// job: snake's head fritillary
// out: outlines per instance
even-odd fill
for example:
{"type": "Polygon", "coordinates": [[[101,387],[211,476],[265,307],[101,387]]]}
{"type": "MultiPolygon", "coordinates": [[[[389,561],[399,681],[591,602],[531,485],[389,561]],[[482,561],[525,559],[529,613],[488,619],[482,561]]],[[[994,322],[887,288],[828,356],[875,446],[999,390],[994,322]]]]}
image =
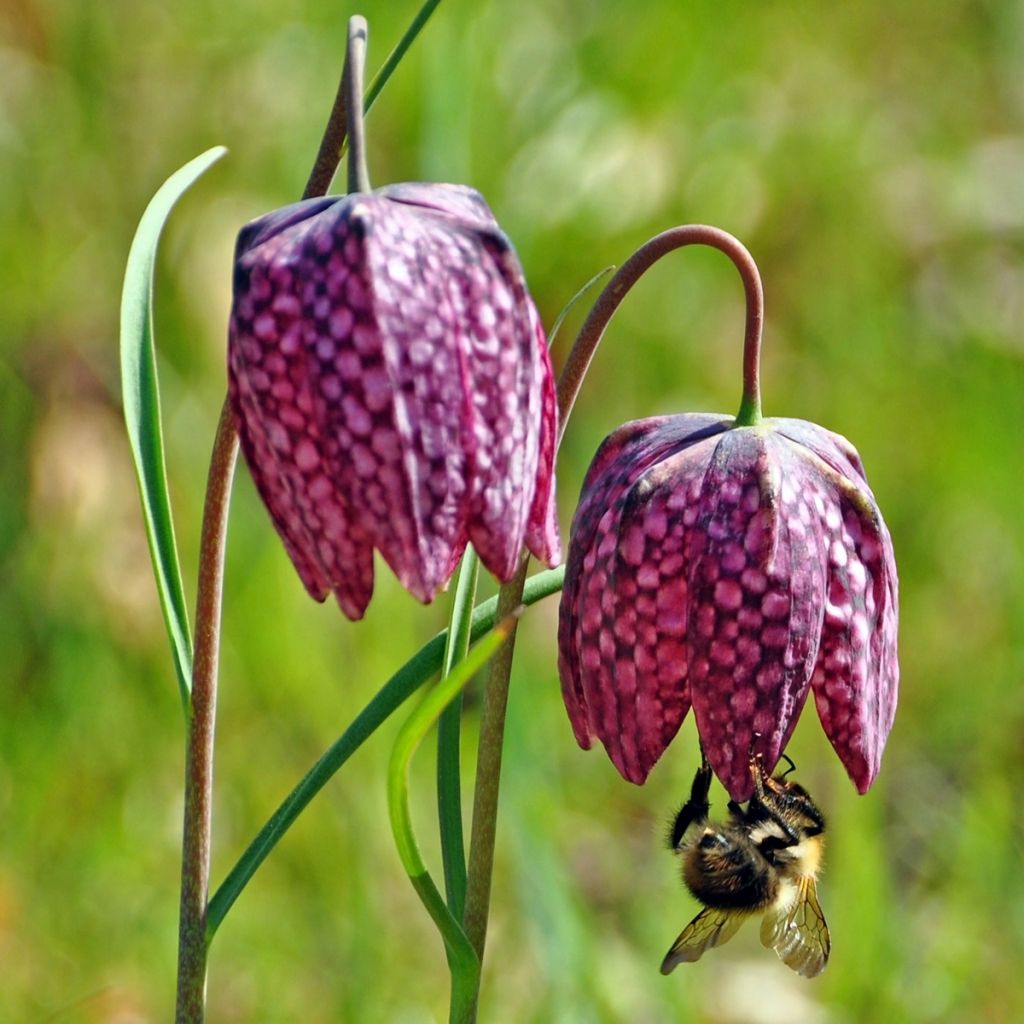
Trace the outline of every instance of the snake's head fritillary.
{"type": "Polygon", "coordinates": [[[408,591],[427,603],[446,585],[467,543],[472,543],[485,566],[503,581],[513,576],[523,545],[548,565],[558,564],[560,547],[554,508],[555,393],[546,341],[517,257],[480,194],[464,186],[404,183],[346,197],[310,199],[259,218],[242,229],[237,242],[228,356],[230,397],[246,459],[264,503],[309,593],[321,601],[332,591],[347,616],[360,619],[372,595],[374,549],[378,549],[408,591]]]}
{"type": "Polygon", "coordinates": [[[822,726],[859,792],[867,791],[877,774],[897,700],[897,578],[891,540],[852,444],[812,422],[767,418],[752,426],[736,426],[730,417],[690,413],[628,423],[606,439],[589,469],[572,529],[560,615],[559,664],[565,702],[578,742],[586,749],[597,736],[626,780],[642,784],[692,706],[701,740],[711,766],[735,801],[751,796],[750,755],[759,752],[768,766],[777,763],[812,689],[822,726]]]}

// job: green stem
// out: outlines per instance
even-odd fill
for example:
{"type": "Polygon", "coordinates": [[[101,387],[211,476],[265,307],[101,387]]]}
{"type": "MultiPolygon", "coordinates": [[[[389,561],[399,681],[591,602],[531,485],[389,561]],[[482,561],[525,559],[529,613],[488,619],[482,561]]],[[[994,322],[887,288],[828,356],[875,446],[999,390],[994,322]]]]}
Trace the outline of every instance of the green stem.
{"type": "Polygon", "coordinates": [[[505,641],[511,629],[511,620],[504,620],[475,646],[450,674],[428,693],[421,704],[414,710],[396,738],[389,766],[387,787],[389,815],[401,862],[428,912],[442,934],[448,956],[452,979],[450,1020],[454,1022],[471,1021],[478,983],[480,961],[457,919],[445,904],[424,863],[414,834],[409,803],[409,768],[413,756],[426,734],[449,704],[483,665],[505,641]]]}
{"type": "Polygon", "coordinates": [[[559,380],[560,439],[589,365],[612,316],[627,293],[645,271],[666,254],[684,246],[695,244],[707,245],[725,252],[740,273],[746,297],[746,314],[743,363],[743,394],[736,426],[755,425],[761,418],[759,371],[760,347],[764,313],[763,292],[758,269],[748,250],[733,236],[720,229],[705,225],[686,225],[674,228],[657,235],[642,246],[622,265],[600,294],[578,335],[559,380]]]}
{"type": "Polygon", "coordinates": [[[364,126],[362,105],[363,83],[368,31],[366,20],[360,16],[354,16],[349,19],[346,58],[343,74],[348,132],[349,153],[348,160],[348,193],[366,193],[370,191],[370,185],[366,158],[364,126]]]}
{"type": "MultiPolygon", "coordinates": [[[[438,808],[442,857],[447,904],[456,919],[461,920],[465,900],[466,870],[462,815],[461,786],[461,726],[462,696],[460,692],[445,709],[438,722],[437,773],[438,808]]],[[[468,547],[463,557],[453,599],[441,679],[447,678],[459,662],[465,657],[469,647],[473,608],[479,573],[479,560],[472,548],[468,547]]]]}
{"type": "MultiPolygon", "coordinates": [[[[483,960],[489,910],[505,718],[516,632],[513,626],[509,641],[492,661],[484,689],[480,718],[477,765],[467,879],[466,901],[463,921],[467,935],[481,964],[483,960]]],[[[497,599],[497,615],[500,619],[510,614],[523,602],[528,556],[524,556],[513,579],[501,587],[497,599]]]]}
{"type": "MultiPolygon", "coordinates": [[[[448,631],[443,631],[434,637],[393,675],[335,743],[323,754],[272,815],[226,877],[210,900],[206,920],[206,936],[208,945],[230,909],[256,871],[308,804],[352,755],[397,708],[441,669],[448,631]]],[[[528,580],[524,591],[522,603],[529,606],[559,591],[564,577],[564,566],[536,574],[528,580]]],[[[472,643],[492,629],[498,618],[496,597],[474,608],[470,636],[472,643]]]]}
{"type": "Polygon", "coordinates": [[[198,1024],[204,1019],[207,957],[206,919],[211,843],[213,765],[220,627],[227,525],[231,486],[238,447],[237,434],[230,405],[224,402],[212,454],[202,525],[192,682],[189,707],[185,779],[176,1017],[177,1024],[198,1024]]]}

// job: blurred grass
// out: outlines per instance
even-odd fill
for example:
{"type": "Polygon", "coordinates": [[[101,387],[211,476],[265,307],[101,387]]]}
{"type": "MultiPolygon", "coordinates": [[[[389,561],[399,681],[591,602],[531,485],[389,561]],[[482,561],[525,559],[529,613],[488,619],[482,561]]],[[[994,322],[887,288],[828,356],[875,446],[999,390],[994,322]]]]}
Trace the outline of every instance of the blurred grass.
{"type": "MultiPolygon", "coordinates": [[[[553,600],[525,618],[512,694],[484,1015],[489,1021],[1014,1021],[1024,1018],[1024,831],[1017,806],[1024,772],[1024,500],[1021,420],[1024,406],[1024,4],[989,0],[828,5],[522,0],[517,4],[446,0],[369,119],[372,180],[462,179],[482,189],[519,250],[546,323],[589,276],[673,222],[711,221],[740,234],[762,266],[767,298],[765,412],[801,416],[840,430],[858,445],[894,536],[902,578],[902,701],[879,784],[863,799],[853,794],[808,711],[794,742],[801,775],[829,813],[832,831],[822,899],[834,933],[833,965],[819,982],[793,978],[747,933],[691,971],[657,975],[664,949],[693,912],[660,835],[696,760],[690,722],[643,790],[624,784],[601,753],[577,751],[557,694],[553,600]]],[[[346,11],[328,3],[14,1],[0,17],[0,650],[0,1021],[164,1021],[173,996],[181,747],[180,717],[117,403],[117,294],[130,238],[146,201],[171,170],[214,143],[232,150],[177,210],[168,228],[157,283],[157,321],[171,486],[191,601],[205,468],[224,386],[224,337],[233,235],[242,222],[299,195],[338,79],[346,11]]],[[[390,722],[325,791],[255,879],[216,938],[210,982],[211,1021],[429,1021],[443,1016],[447,982],[440,945],[402,873],[387,830],[383,778],[394,727],[390,722]]],[[[238,474],[228,564],[213,877],[219,879],[285,793],[391,671],[444,622],[444,607],[422,610],[382,571],[367,620],[356,627],[306,599],[243,470],[238,474]]],[[[741,297],[735,275],[718,254],[685,251],[655,269],[622,307],[575,412],[559,469],[564,528],[591,452],[624,419],[682,408],[732,412],[738,403],[741,297]]],[[[373,70],[405,27],[415,4],[367,2],[373,70]]],[[[429,756],[414,766],[426,853],[436,865],[429,756]]],[[[465,768],[472,769],[475,720],[468,717],[465,768]]]]}

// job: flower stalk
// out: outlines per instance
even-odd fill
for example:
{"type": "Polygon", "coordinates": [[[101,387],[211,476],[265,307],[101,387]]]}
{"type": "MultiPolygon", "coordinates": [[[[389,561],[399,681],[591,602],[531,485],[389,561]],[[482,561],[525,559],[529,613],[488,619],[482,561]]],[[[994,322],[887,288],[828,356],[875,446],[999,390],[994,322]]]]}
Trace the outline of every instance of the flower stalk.
{"type": "MultiPolygon", "coordinates": [[[[213,762],[223,580],[230,493],[240,440],[230,400],[224,401],[214,443],[204,507],[196,611],[195,644],[189,693],[185,691],[186,676],[181,678],[187,729],[176,1011],[176,1024],[201,1024],[205,1015],[207,951],[219,923],[265,856],[309,800],[376,724],[356,723],[309,774],[262,831],[214,897],[208,902],[211,845],[213,762]]],[[[361,113],[369,108],[440,1],[427,0],[373,81],[364,102],[362,95],[367,29],[365,19],[354,17],[349,23],[346,59],[338,91],[302,198],[306,199],[327,193],[343,152],[347,134],[351,133],[350,188],[369,191],[361,113]]],[[[472,607],[472,589],[461,617],[460,645],[468,644],[471,623],[479,626],[481,620],[472,607]]],[[[381,700],[366,711],[387,714],[387,701],[381,700]]],[[[472,982],[460,986],[469,998],[477,986],[472,982]]]]}
{"type": "MultiPolygon", "coordinates": [[[[200,551],[192,681],[187,720],[181,895],[179,911],[179,944],[175,1024],[200,1024],[204,1020],[208,947],[207,921],[212,829],[213,764],[224,566],[231,486],[238,452],[238,432],[229,399],[224,401],[215,438],[205,499],[200,551]]],[[[345,139],[345,99],[333,107],[306,190],[329,187],[341,155],[333,140],[345,139]],[[331,166],[330,151],[337,153],[331,166]]],[[[359,27],[349,24],[349,52],[359,27]]],[[[343,71],[342,92],[348,79],[343,71]]],[[[353,61],[346,59],[346,70],[353,61]]]]}
{"type": "MultiPolygon", "coordinates": [[[[482,963],[488,924],[505,722],[516,634],[514,625],[509,641],[492,660],[482,698],[470,847],[468,860],[466,904],[463,919],[465,931],[482,963]]],[[[587,370],[609,320],[624,294],[646,268],[635,257],[624,265],[602,292],[579,334],[557,384],[557,431],[556,452],[587,370]]],[[[522,603],[529,559],[524,556],[514,577],[499,589],[497,613],[499,619],[509,614],[522,603]]],[[[569,303],[568,308],[606,271],[602,271],[585,284],[569,303]]],[[[553,329],[552,335],[561,324],[561,316],[553,329]]],[[[647,257],[652,263],[659,257],[647,257]]]]}
{"type": "Polygon", "coordinates": [[[189,709],[186,759],[176,1019],[177,1024],[197,1024],[204,1019],[207,956],[206,919],[210,865],[214,739],[225,549],[231,487],[239,442],[230,406],[226,401],[221,412],[211,460],[202,526],[192,681],[189,709]]]}
{"type": "Polygon", "coordinates": [[[346,58],[343,74],[344,92],[347,97],[346,112],[349,151],[348,160],[348,192],[370,192],[370,187],[366,153],[362,97],[368,30],[366,20],[360,16],[354,16],[349,19],[346,58]]]}
{"type": "MultiPolygon", "coordinates": [[[[466,900],[463,921],[467,937],[482,963],[488,923],[505,721],[517,622],[513,622],[508,641],[492,659],[483,694],[480,718],[477,763],[467,876],[466,900]]],[[[521,605],[529,558],[524,556],[515,577],[499,589],[496,615],[501,622],[521,605]]]]}
{"type": "Polygon", "coordinates": [[[709,225],[683,225],[660,233],[642,246],[622,265],[602,291],[581,328],[558,382],[559,436],[560,440],[586,373],[607,327],[626,294],[651,266],[671,251],[689,245],[705,245],[718,249],[727,255],[739,271],[745,292],[746,306],[743,358],[743,391],[736,426],[752,426],[761,420],[760,374],[759,370],[761,340],[764,312],[763,290],[759,272],[749,251],[735,237],[720,229],[709,225]]]}

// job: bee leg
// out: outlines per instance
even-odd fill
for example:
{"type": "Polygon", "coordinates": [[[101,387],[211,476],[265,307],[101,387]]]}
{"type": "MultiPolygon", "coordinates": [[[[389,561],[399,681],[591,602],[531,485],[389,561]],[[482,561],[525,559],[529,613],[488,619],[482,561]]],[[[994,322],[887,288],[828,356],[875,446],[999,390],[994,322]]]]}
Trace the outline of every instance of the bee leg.
{"type": "Polygon", "coordinates": [[[670,849],[678,850],[690,825],[707,819],[709,812],[709,803],[708,798],[712,773],[711,769],[702,753],[702,763],[695,775],[691,788],[690,797],[675,816],[669,838],[670,849]]]}
{"type": "Polygon", "coordinates": [[[750,755],[749,769],[754,785],[754,798],[759,801],[763,800],[765,796],[765,784],[769,777],[766,773],[764,768],[763,757],[760,753],[750,755]]]}

